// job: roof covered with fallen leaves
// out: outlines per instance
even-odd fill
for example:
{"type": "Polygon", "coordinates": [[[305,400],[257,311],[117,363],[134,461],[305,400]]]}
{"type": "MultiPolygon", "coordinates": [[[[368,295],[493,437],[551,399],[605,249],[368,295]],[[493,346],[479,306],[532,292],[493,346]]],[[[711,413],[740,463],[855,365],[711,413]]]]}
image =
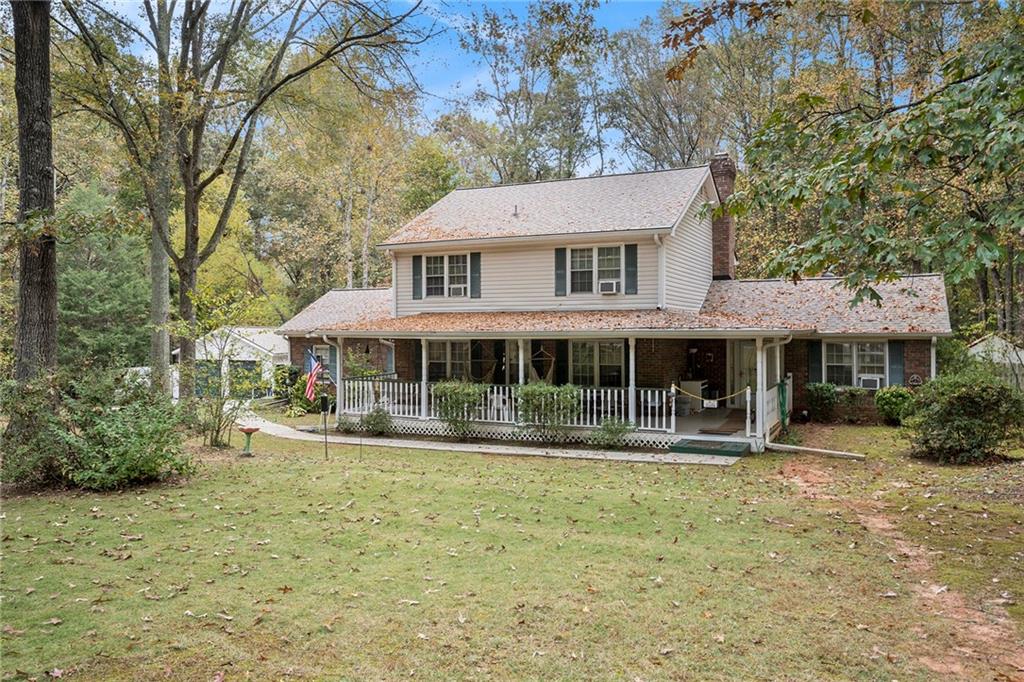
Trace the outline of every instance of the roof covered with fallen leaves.
{"type": "Polygon", "coordinates": [[[695,195],[710,178],[709,166],[697,167],[454,190],[398,230],[381,246],[393,246],[438,241],[503,238],[649,229],[668,229],[674,226],[695,195]]]}
{"type": "Polygon", "coordinates": [[[523,334],[546,335],[561,334],[572,335],[691,332],[706,336],[716,332],[733,335],[745,332],[760,334],[916,336],[949,335],[950,327],[943,279],[938,275],[918,275],[875,286],[883,300],[880,306],[866,300],[853,308],[850,303],[854,293],[843,286],[840,278],[809,278],[796,283],[780,280],[725,280],[712,282],[700,312],[654,309],[462,312],[425,313],[392,317],[390,289],[332,290],[312,304],[278,330],[287,335],[348,332],[360,336],[464,336],[473,334],[492,336],[523,334]]]}
{"type": "Polygon", "coordinates": [[[740,317],[755,325],[770,326],[785,325],[794,329],[811,327],[820,335],[840,334],[861,335],[948,335],[951,331],[944,281],[940,274],[906,276],[892,282],[878,284],[873,287],[881,297],[880,305],[867,300],[851,307],[853,292],[844,286],[841,278],[830,277],[808,278],[795,283],[787,280],[719,280],[712,283],[702,308],[702,313],[740,317]]]}

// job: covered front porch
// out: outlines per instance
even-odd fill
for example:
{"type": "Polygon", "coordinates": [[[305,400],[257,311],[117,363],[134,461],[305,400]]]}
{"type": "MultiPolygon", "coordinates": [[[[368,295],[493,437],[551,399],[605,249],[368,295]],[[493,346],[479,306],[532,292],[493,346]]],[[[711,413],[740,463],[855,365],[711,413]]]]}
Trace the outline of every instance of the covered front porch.
{"type": "MultiPolygon", "coordinates": [[[[519,387],[534,381],[574,385],[579,403],[567,420],[571,440],[586,441],[588,434],[610,419],[632,422],[636,431],[625,440],[630,445],[666,446],[687,435],[705,440],[742,441],[761,451],[766,434],[779,426],[791,408],[792,379],[785,374],[781,349],[787,338],[722,338],[665,336],[606,338],[599,337],[474,339],[425,337],[376,340],[391,348],[387,365],[371,376],[345,376],[345,362],[338,363],[337,418],[358,417],[378,407],[390,413],[400,431],[425,435],[443,435],[435,385],[452,379],[478,382],[487,385],[471,415],[477,437],[502,439],[523,438],[528,424],[520,408],[519,387]]],[[[343,359],[368,347],[364,339],[331,338],[343,359]]]]}

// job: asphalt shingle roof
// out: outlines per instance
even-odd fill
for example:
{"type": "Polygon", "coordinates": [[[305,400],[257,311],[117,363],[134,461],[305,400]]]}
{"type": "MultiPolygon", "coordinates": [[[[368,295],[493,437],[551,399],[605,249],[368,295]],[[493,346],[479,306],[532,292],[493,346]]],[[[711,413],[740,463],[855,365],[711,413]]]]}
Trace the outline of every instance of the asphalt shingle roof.
{"type": "Polygon", "coordinates": [[[851,291],[843,287],[839,278],[809,278],[796,283],[780,280],[724,280],[712,282],[702,308],[698,313],[655,309],[621,310],[516,311],[423,313],[394,318],[391,314],[391,289],[333,290],[324,295],[283,326],[278,332],[293,335],[314,332],[348,332],[381,335],[453,334],[582,333],[605,332],[616,333],[654,331],[790,332],[807,334],[894,335],[946,335],[951,333],[944,285],[941,275],[908,276],[876,287],[883,298],[881,307],[869,302],[850,308],[851,291]]]}
{"type": "Polygon", "coordinates": [[[278,333],[288,335],[299,335],[308,333],[390,316],[391,312],[391,288],[376,288],[374,289],[333,289],[314,301],[292,318],[277,329],[278,333]]]}
{"type": "Polygon", "coordinates": [[[710,174],[708,165],[690,168],[454,190],[410,221],[387,240],[383,246],[437,241],[534,236],[660,228],[671,228],[710,174]]]}
{"type": "Polygon", "coordinates": [[[805,279],[796,283],[786,280],[720,280],[712,282],[701,311],[705,314],[734,316],[747,320],[752,324],[768,326],[811,327],[821,334],[892,334],[945,335],[951,331],[943,276],[931,274],[902,277],[896,281],[874,286],[883,299],[880,306],[868,301],[851,308],[852,291],[843,287],[841,278],[826,277],[805,279]]]}

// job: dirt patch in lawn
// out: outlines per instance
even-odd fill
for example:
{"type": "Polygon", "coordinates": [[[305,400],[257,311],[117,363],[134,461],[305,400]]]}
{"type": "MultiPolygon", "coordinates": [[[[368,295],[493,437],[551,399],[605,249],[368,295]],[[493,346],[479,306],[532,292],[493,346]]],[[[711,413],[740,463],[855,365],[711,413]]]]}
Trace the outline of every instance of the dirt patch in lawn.
{"type": "Polygon", "coordinates": [[[941,651],[930,651],[920,657],[919,663],[934,673],[962,678],[1011,680],[1024,682],[1024,648],[1020,634],[1004,609],[992,604],[986,611],[972,606],[964,595],[928,579],[933,566],[927,548],[908,540],[886,513],[886,504],[880,501],[830,494],[835,479],[818,458],[794,457],[786,460],[779,472],[780,478],[797,485],[802,496],[809,499],[839,501],[854,514],[863,528],[890,541],[897,552],[893,560],[899,562],[916,581],[911,588],[919,607],[953,625],[950,629],[953,644],[941,651]]]}

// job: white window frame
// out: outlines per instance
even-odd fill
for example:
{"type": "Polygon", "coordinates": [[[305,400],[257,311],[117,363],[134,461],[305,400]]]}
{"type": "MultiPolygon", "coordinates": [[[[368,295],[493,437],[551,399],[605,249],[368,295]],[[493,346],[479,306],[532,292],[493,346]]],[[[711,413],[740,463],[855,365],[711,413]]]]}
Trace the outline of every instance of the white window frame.
{"type": "Polygon", "coordinates": [[[439,254],[423,254],[423,264],[421,280],[424,299],[436,299],[445,298],[462,299],[471,297],[471,259],[469,251],[439,254]],[[438,257],[443,258],[443,274],[444,282],[442,294],[434,294],[428,293],[427,280],[427,258],[438,257]],[[450,267],[450,259],[454,257],[465,257],[466,271],[465,294],[461,296],[451,294],[450,267]]]}
{"type": "Polygon", "coordinates": [[[889,340],[884,338],[822,338],[821,355],[822,381],[827,382],[828,378],[827,347],[829,343],[838,344],[848,344],[852,345],[853,361],[852,385],[836,385],[838,389],[860,387],[859,380],[861,365],[859,354],[859,345],[863,343],[882,343],[884,351],[883,361],[884,365],[884,384],[880,387],[886,387],[890,385],[889,368],[889,340]]]}
{"type": "Polygon", "coordinates": [[[443,344],[445,349],[445,375],[443,380],[457,380],[459,379],[468,381],[472,379],[472,350],[471,341],[467,340],[428,340],[427,366],[424,370],[429,378],[429,365],[433,362],[439,363],[442,361],[430,361],[430,344],[443,344]],[[466,367],[466,372],[464,376],[460,377],[452,377],[452,344],[466,344],[467,354],[465,363],[466,367]]]}
{"type": "Polygon", "coordinates": [[[600,295],[599,262],[599,248],[616,248],[619,252],[619,276],[613,280],[605,281],[618,281],[618,289],[615,295],[620,297],[624,292],[625,270],[625,242],[614,243],[574,245],[566,244],[566,295],[600,295]],[[572,291],[572,251],[591,250],[591,271],[592,285],[590,291],[572,291]]]}
{"type": "MultiPolygon", "coordinates": [[[[592,383],[586,387],[600,388],[600,371],[602,364],[600,360],[600,343],[618,343],[621,349],[620,360],[620,374],[622,378],[618,388],[626,387],[628,380],[626,373],[626,342],[621,339],[613,338],[607,339],[600,339],[569,340],[568,365],[567,378],[571,384],[574,378],[573,363],[573,346],[577,344],[584,344],[592,346],[593,358],[593,370],[592,383]]],[[[603,387],[607,389],[616,387],[603,387]]]]}

